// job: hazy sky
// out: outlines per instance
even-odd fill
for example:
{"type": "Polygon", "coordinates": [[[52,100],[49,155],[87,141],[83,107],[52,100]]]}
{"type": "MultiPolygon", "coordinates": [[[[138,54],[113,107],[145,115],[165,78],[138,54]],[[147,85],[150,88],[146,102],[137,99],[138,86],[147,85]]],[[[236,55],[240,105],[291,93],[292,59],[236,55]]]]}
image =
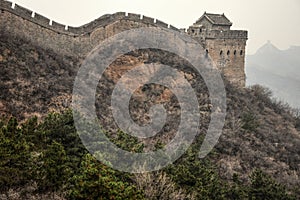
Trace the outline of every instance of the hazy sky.
{"type": "Polygon", "coordinates": [[[136,13],[159,19],[165,22],[173,25],[178,28],[186,28],[192,24],[206,11],[212,13],[224,13],[233,23],[233,29],[244,29],[249,31],[249,39],[247,45],[247,53],[251,54],[255,53],[257,49],[269,40],[276,46],[281,49],[286,49],[292,45],[300,45],[300,0],[207,0],[148,0],[141,0],[76,0],[11,0],[22,6],[26,7],[51,19],[64,24],[72,26],[79,26],[87,23],[105,14],[111,14],[119,11],[136,13]]]}

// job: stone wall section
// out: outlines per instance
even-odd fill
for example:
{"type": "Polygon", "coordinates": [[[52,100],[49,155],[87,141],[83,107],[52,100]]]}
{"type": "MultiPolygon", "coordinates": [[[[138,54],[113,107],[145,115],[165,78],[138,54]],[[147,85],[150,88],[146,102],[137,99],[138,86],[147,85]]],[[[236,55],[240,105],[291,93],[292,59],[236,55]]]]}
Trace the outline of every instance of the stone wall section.
{"type": "MultiPolygon", "coordinates": [[[[168,28],[175,31],[179,31],[185,34],[185,30],[180,30],[173,26],[153,18],[132,13],[119,12],[114,14],[110,14],[104,15],[97,19],[89,23],[79,27],[73,27],[64,25],[49,19],[41,15],[16,4],[13,5],[11,2],[0,0],[0,32],[17,36],[25,39],[35,44],[63,55],[75,56],[83,60],[89,52],[93,49],[102,41],[109,37],[126,30],[143,27],[153,27],[168,28]]],[[[200,42],[207,52],[215,64],[231,82],[239,86],[245,86],[245,76],[244,67],[245,49],[247,37],[247,31],[242,31],[228,30],[223,31],[217,30],[204,31],[199,35],[190,35],[200,42]]]]}
{"type": "Polygon", "coordinates": [[[129,30],[135,28],[151,26],[165,28],[169,28],[176,31],[180,31],[178,29],[159,20],[153,18],[135,14],[122,12],[104,15],[97,19],[89,23],[79,27],[72,27],[61,24],[51,20],[20,6],[16,4],[14,6],[11,2],[0,0],[0,31],[26,38],[28,40],[45,48],[49,48],[59,53],[76,56],[84,57],[101,41],[111,36],[126,30],[129,30]]]}
{"type": "Polygon", "coordinates": [[[245,86],[245,72],[244,68],[245,64],[245,53],[246,39],[206,39],[206,49],[211,58],[216,66],[220,69],[226,78],[231,82],[236,85],[243,87],[245,86]]]}

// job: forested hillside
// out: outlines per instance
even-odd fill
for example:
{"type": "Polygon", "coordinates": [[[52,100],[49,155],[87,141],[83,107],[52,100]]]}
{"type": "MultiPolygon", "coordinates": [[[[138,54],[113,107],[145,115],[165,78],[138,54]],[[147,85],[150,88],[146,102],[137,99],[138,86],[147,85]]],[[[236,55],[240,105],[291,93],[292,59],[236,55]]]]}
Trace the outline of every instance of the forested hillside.
{"type": "Polygon", "coordinates": [[[171,113],[167,121],[168,127],[151,140],[141,141],[119,130],[114,123],[109,109],[110,95],[117,79],[126,71],[141,63],[160,63],[172,66],[183,72],[195,90],[200,103],[201,119],[201,129],[193,144],[185,154],[173,164],[158,172],[139,174],[121,173],[95,160],[84,148],[76,132],[70,106],[73,83],[82,59],[62,56],[48,49],[44,49],[23,39],[12,36],[0,31],[0,86],[1,90],[0,109],[2,116],[0,123],[0,181],[1,199],[298,199],[300,194],[300,115],[292,112],[288,106],[273,101],[269,90],[257,85],[250,88],[234,88],[225,79],[227,96],[227,116],[222,136],[213,151],[204,159],[198,158],[199,149],[205,135],[210,118],[210,103],[207,97],[207,89],[201,77],[189,68],[189,64],[172,54],[153,49],[132,52],[120,57],[113,63],[99,82],[96,106],[101,125],[113,142],[125,150],[137,152],[160,149],[169,141],[177,126],[179,109],[178,101],[168,89],[160,86],[150,85],[144,86],[133,95],[131,112],[133,119],[142,124],[148,121],[146,115],[150,107],[160,101],[171,113]]]}

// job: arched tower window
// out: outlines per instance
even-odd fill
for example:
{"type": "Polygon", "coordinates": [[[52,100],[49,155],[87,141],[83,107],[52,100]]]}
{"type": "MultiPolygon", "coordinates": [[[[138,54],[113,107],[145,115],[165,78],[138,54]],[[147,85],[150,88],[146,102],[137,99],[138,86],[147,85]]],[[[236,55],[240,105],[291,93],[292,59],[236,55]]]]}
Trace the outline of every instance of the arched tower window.
{"type": "Polygon", "coordinates": [[[230,53],[229,49],[227,52],[227,55],[231,54],[230,53]]]}
{"type": "Polygon", "coordinates": [[[206,51],[205,57],[206,57],[207,59],[208,55],[209,52],[207,48],[206,51]]]}
{"type": "Polygon", "coordinates": [[[241,50],[240,53],[240,55],[243,55],[243,50],[241,50]]]}
{"type": "Polygon", "coordinates": [[[234,55],[236,55],[236,50],[234,50],[234,55]]]}
{"type": "Polygon", "coordinates": [[[220,52],[220,55],[224,54],[223,53],[222,49],[220,52]]]}

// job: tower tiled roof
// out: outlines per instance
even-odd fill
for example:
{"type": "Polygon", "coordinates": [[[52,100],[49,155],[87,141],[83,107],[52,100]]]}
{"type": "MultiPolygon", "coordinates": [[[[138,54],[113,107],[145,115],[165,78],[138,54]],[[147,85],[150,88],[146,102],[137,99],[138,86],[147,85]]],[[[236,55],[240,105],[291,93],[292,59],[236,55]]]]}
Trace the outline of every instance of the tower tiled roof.
{"type": "Polygon", "coordinates": [[[206,12],[197,20],[196,24],[200,22],[204,18],[208,19],[212,24],[217,25],[224,25],[231,26],[232,24],[228,18],[223,14],[218,14],[206,13],[206,12]]]}

